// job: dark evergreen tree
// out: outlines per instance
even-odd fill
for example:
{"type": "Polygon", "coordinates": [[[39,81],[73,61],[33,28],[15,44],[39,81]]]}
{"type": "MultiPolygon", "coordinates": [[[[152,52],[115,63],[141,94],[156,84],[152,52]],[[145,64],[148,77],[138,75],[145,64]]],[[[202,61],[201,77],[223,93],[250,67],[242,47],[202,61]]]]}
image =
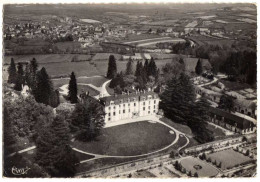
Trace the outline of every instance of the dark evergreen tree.
{"type": "MultiPolygon", "coordinates": [[[[4,147],[3,145],[4,156],[7,157],[10,153],[14,152],[15,149],[13,145],[16,143],[15,135],[13,129],[12,121],[9,116],[10,114],[7,108],[6,109],[6,105],[4,105],[3,112],[3,141],[4,147]]],[[[8,160],[7,158],[4,159],[8,160]]]]}
{"type": "Polygon", "coordinates": [[[188,120],[187,116],[190,116],[190,111],[192,107],[192,103],[194,102],[195,98],[195,94],[194,89],[192,85],[188,76],[183,73],[182,73],[179,78],[175,77],[174,77],[167,83],[165,91],[161,94],[161,97],[160,108],[163,109],[165,116],[171,119],[175,122],[178,122],[183,124],[187,124],[188,120]]]}
{"type": "Polygon", "coordinates": [[[68,88],[69,90],[68,97],[71,102],[72,103],[76,103],[78,102],[77,91],[77,83],[76,78],[74,72],[72,72],[70,78],[69,86],[68,88]]]}
{"type": "Polygon", "coordinates": [[[212,131],[208,130],[207,125],[208,127],[208,122],[207,124],[208,118],[208,108],[211,106],[205,97],[201,97],[201,98],[198,102],[194,103],[194,105],[191,110],[192,115],[191,119],[188,123],[188,125],[192,130],[193,134],[194,134],[196,139],[200,142],[203,143],[212,141],[214,138],[212,137],[213,135],[212,131]]]}
{"type": "Polygon", "coordinates": [[[16,66],[13,58],[11,58],[11,63],[8,69],[8,73],[9,75],[8,79],[8,83],[15,83],[16,81],[16,77],[17,75],[16,70],[16,66]]]}
{"type": "Polygon", "coordinates": [[[163,109],[165,116],[171,119],[172,121],[187,125],[190,127],[196,138],[203,142],[212,140],[211,134],[207,129],[207,109],[209,106],[204,102],[207,102],[203,99],[197,103],[195,101],[195,94],[193,86],[190,81],[189,77],[182,73],[179,78],[174,76],[167,84],[165,91],[161,95],[160,109],[163,109]]]}
{"type": "Polygon", "coordinates": [[[131,58],[132,57],[130,57],[128,62],[126,66],[126,73],[124,74],[129,75],[133,75],[134,74],[133,67],[133,62],[131,58]]]}
{"type": "Polygon", "coordinates": [[[84,103],[79,103],[77,104],[75,109],[72,114],[70,126],[72,133],[74,133],[76,137],[76,139],[83,141],[87,141],[95,139],[99,134],[105,123],[104,122],[104,115],[105,115],[103,107],[98,101],[88,96],[84,99],[84,103]]]}
{"type": "Polygon", "coordinates": [[[23,78],[20,74],[17,74],[14,88],[15,90],[20,91],[22,90],[23,78]]]}
{"type": "Polygon", "coordinates": [[[39,136],[36,141],[37,152],[36,153],[36,162],[41,166],[53,177],[73,177],[76,172],[75,166],[79,161],[69,145],[70,140],[69,135],[69,129],[67,125],[64,121],[64,117],[58,115],[51,124],[49,128],[43,129],[40,133],[39,131],[39,136]]]}
{"type": "Polygon", "coordinates": [[[58,107],[59,103],[60,105],[59,96],[59,91],[57,90],[53,91],[52,90],[50,97],[50,106],[52,106],[54,108],[58,107]]]}
{"type": "Polygon", "coordinates": [[[49,105],[50,101],[50,97],[52,92],[52,84],[46,71],[44,67],[39,71],[37,72],[36,79],[36,87],[33,93],[34,96],[36,101],[40,103],[45,103],[43,104],[49,105]]]}
{"type": "Polygon", "coordinates": [[[135,74],[136,77],[141,76],[141,69],[142,65],[141,67],[142,63],[138,61],[136,65],[136,69],[135,74]]]}
{"type": "Polygon", "coordinates": [[[24,75],[23,67],[22,63],[18,63],[17,70],[16,79],[14,89],[18,91],[21,91],[22,90],[22,86],[24,83],[24,79],[23,75],[24,75]]]}
{"type": "Polygon", "coordinates": [[[36,89],[36,76],[38,68],[38,64],[35,58],[33,58],[27,66],[26,64],[25,75],[25,81],[28,86],[32,91],[34,93],[36,89]]]}
{"type": "Polygon", "coordinates": [[[222,95],[219,102],[218,107],[219,108],[225,110],[229,112],[234,111],[234,101],[233,101],[234,99],[230,96],[226,95],[222,95]]]}
{"type": "Polygon", "coordinates": [[[110,55],[109,58],[108,69],[107,74],[107,78],[112,79],[116,77],[117,73],[117,68],[116,61],[114,55],[110,55]]]}
{"type": "Polygon", "coordinates": [[[17,73],[21,75],[22,77],[24,74],[24,72],[22,63],[19,62],[17,68],[17,73]]]}
{"type": "Polygon", "coordinates": [[[199,57],[197,64],[195,68],[195,71],[197,75],[201,75],[202,73],[202,65],[201,60],[199,57]]]}

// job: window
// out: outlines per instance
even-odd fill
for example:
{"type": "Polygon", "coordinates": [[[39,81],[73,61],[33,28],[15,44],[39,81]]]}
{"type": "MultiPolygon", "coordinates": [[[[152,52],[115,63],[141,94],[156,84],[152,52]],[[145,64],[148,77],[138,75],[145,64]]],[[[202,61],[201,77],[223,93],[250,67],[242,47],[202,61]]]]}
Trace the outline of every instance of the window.
{"type": "Polygon", "coordinates": [[[134,103],[134,106],[136,106],[136,103],[134,103]]]}
{"type": "Polygon", "coordinates": [[[109,111],[111,109],[109,106],[109,111]]]}
{"type": "Polygon", "coordinates": [[[123,104],[123,107],[125,107],[125,104],[123,104]]]}
{"type": "Polygon", "coordinates": [[[114,105],[114,110],[116,108],[114,105]]]}
{"type": "Polygon", "coordinates": [[[127,105],[130,106],[130,103],[127,105]]]}
{"type": "Polygon", "coordinates": [[[156,108],[155,104],[154,106],[154,110],[156,108]]]}
{"type": "Polygon", "coordinates": [[[154,104],[156,104],[156,100],[154,100],[154,104]]]}
{"type": "Polygon", "coordinates": [[[119,115],[121,113],[119,109],[119,115]]]}
{"type": "Polygon", "coordinates": [[[108,116],[111,116],[110,112],[109,114],[108,112],[108,116]]]}
{"type": "Polygon", "coordinates": [[[150,111],[150,106],[148,108],[150,111]]]}
{"type": "Polygon", "coordinates": [[[145,102],[143,102],[143,105],[145,105],[145,102]]]}
{"type": "Polygon", "coordinates": [[[129,108],[129,112],[130,114],[130,110],[129,108]]]}
{"type": "Polygon", "coordinates": [[[150,111],[148,111],[148,114],[150,114],[150,111]]]}
{"type": "Polygon", "coordinates": [[[110,119],[112,118],[108,118],[108,121],[112,120],[110,119]]]}
{"type": "Polygon", "coordinates": [[[143,111],[145,111],[145,107],[143,107],[143,111]]]}
{"type": "Polygon", "coordinates": [[[114,111],[113,113],[114,117],[116,114],[114,111]]]}
{"type": "Polygon", "coordinates": [[[125,113],[125,110],[123,110],[123,113],[125,113]]]}
{"type": "Polygon", "coordinates": [[[149,104],[150,106],[150,102],[149,100],[149,104]]]}
{"type": "Polygon", "coordinates": [[[155,113],[155,110],[152,111],[155,113]]]}

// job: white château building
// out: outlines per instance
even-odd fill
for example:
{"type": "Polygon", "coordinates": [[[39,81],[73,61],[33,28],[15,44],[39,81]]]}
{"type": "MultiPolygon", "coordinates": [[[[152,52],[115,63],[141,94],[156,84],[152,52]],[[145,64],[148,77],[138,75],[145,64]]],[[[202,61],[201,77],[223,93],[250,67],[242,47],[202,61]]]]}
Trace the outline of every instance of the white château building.
{"type": "Polygon", "coordinates": [[[133,118],[141,116],[155,115],[158,112],[159,100],[158,94],[152,91],[141,91],[143,92],[124,93],[126,94],[109,96],[105,97],[99,99],[104,106],[106,115],[105,116],[105,123],[126,119],[133,118]]]}

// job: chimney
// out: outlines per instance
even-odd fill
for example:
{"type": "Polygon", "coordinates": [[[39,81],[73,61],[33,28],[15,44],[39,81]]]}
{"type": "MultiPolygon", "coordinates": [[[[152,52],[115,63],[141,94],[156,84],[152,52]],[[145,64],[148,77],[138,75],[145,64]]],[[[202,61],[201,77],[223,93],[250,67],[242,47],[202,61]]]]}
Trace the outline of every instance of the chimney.
{"type": "Polygon", "coordinates": [[[127,91],[127,95],[129,95],[129,91],[127,91]]]}

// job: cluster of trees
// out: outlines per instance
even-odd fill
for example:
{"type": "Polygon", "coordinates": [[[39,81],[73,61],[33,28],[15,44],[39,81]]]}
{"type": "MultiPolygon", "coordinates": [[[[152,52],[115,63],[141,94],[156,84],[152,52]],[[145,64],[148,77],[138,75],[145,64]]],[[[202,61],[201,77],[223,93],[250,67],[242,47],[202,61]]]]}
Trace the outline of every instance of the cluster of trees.
{"type": "Polygon", "coordinates": [[[112,54],[109,59],[109,63],[107,75],[108,78],[112,79],[109,86],[110,88],[114,88],[115,92],[120,94],[122,91],[127,90],[132,87],[134,86],[136,88],[141,90],[145,90],[149,88],[153,88],[155,86],[159,79],[159,71],[153,58],[152,57],[150,61],[146,60],[143,66],[143,63],[139,61],[137,62],[135,72],[134,69],[134,63],[132,59],[130,57],[128,62],[129,63],[127,63],[125,72],[123,72],[117,73],[116,64],[115,58],[112,54]]]}
{"type": "Polygon", "coordinates": [[[203,143],[208,142],[213,140],[212,131],[208,130],[207,125],[208,125],[207,120],[209,103],[207,101],[204,97],[197,101],[193,86],[191,82],[189,77],[183,73],[178,76],[174,77],[166,83],[166,88],[160,96],[161,100],[159,107],[164,110],[164,115],[173,121],[181,124],[188,125],[191,129],[195,137],[199,142],[203,143]]]}
{"type": "Polygon", "coordinates": [[[257,75],[256,66],[256,52],[250,51],[240,51],[238,52],[232,52],[227,58],[220,66],[220,70],[228,75],[228,79],[231,81],[235,81],[237,80],[243,83],[247,83],[251,85],[256,85],[256,73],[257,75]]]}
{"type": "Polygon", "coordinates": [[[86,98],[85,96],[83,103],[78,103],[75,108],[69,119],[70,127],[71,131],[75,136],[76,139],[82,141],[90,141],[96,138],[100,133],[105,124],[104,119],[105,113],[103,109],[103,107],[99,102],[92,98],[88,96],[86,98]]]}
{"type": "Polygon", "coordinates": [[[54,115],[52,107],[36,102],[32,96],[25,97],[27,98],[20,97],[14,101],[9,98],[5,98],[4,103],[4,163],[7,171],[6,175],[10,175],[11,173],[9,154],[17,150],[17,146],[21,145],[20,138],[27,138],[28,142],[36,144],[36,156],[34,160],[26,159],[20,156],[13,156],[20,160],[11,162],[15,167],[21,160],[28,164],[30,169],[36,169],[32,173],[30,172],[31,177],[45,177],[49,175],[52,177],[72,177],[75,173],[75,165],[78,161],[69,144],[69,127],[62,115],[54,115]]]}
{"type": "Polygon", "coordinates": [[[8,83],[10,83],[14,84],[14,89],[18,91],[22,90],[24,85],[28,85],[29,88],[34,97],[37,102],[52,106],[52,107],[56,107],[60,104],[59,98],[59,94],[58,90],[54,90],[53,85],[44,67],[40,70],[38,72],[38,66],[37,62],[35,58],[32,59],[28,65],[27,63],[24,71],[23,65],[22,63],[18,63],[17,69],[13,58],[12,57],[11,62],[11,63],[8,69],[9,76],[8,79],[8,83]]]}
{"type": "MultiPolygon", "coordinates": [[[[183,173],[187,173],[186,169],[182,166],[180,162],[176,161],[173,165],[174,165],[175,169],[183,173]]],[[[198,177],[198,173],[196,171],[193,176],[191,171],[189,171],[188,174],[188,176],[193,177],[191,176],[198,177]]]]}
{"type": "Polygon", "coordinates": [[[234,98],[230,96],[226,95],[222,95],[218,104],[218,108],[226,111],[230,112],[234,111],[234,98]]]}
{"type": "Polygon", "coordinates": [[[180,45],[177,44],[172,46],[172,52],[178,54],[193,55],[191,56],[207,59],[209,60],[212,66],[212,70],[214,74],[221,72],[227,74],[230,81],[239,81],[243,83],[247,83],[251,85],[256,85],[256,48],[249,45],[241,44],[235,42],[231,46],[223,45],[224,46],[216,45],[201,45],[194,47],[185,46],[185,43],[180,43],[180,45]]]}

